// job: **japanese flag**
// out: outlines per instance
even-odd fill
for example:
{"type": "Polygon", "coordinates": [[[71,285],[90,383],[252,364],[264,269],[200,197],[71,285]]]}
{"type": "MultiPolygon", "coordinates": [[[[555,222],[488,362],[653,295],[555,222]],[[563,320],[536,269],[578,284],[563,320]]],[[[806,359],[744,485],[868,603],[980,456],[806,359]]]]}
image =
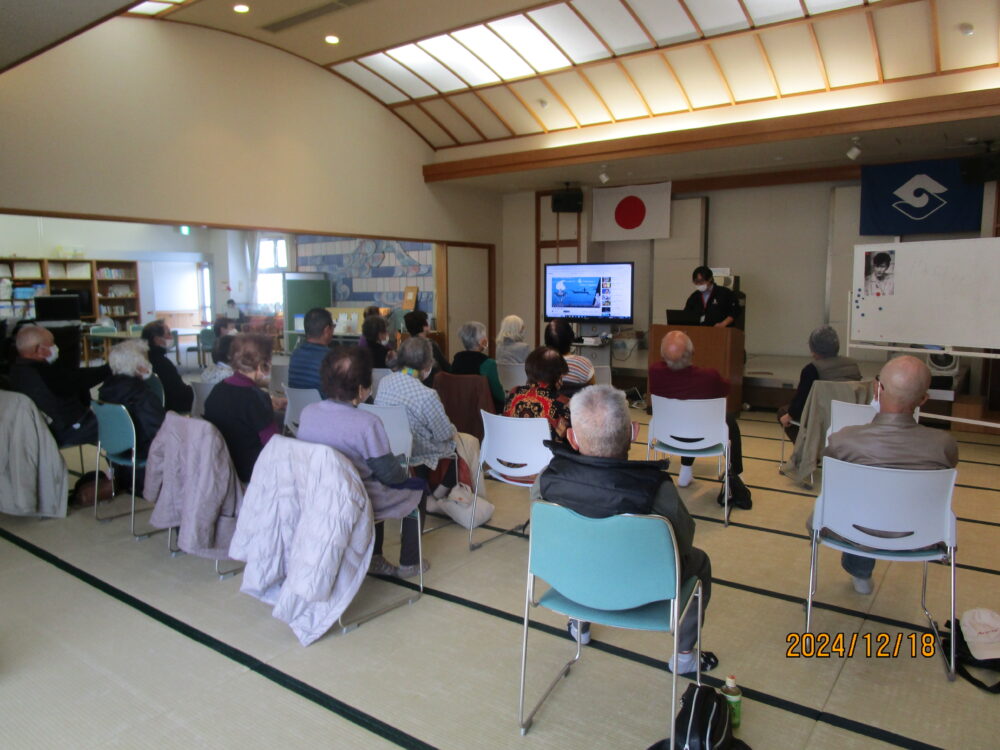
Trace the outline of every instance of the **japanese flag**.
{"type": "Polygon", "coordinates": [[[597,241],[669,238],[671,186],[670,182],[615,188],[594,189],[592,230],[591,239],[597,241]]]}

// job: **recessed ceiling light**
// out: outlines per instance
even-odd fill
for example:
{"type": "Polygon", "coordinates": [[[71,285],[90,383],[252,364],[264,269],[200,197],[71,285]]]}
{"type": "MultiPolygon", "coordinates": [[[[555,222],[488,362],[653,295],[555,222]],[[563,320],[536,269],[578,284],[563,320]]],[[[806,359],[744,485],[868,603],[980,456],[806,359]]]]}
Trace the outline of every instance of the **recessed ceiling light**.
{"type": "Polygon", "coordinates": [[[327,35],[324,39],[325,42],[332,45],[338,44],[340,41],[339,37],[334,35],[327,35]]]}
{"type": "Polygon", "coordinates": [[[250,12],[250,6],[243,4],[240,4],[233,6],[233,11],[237,13],[244,14],[250,12]]]}

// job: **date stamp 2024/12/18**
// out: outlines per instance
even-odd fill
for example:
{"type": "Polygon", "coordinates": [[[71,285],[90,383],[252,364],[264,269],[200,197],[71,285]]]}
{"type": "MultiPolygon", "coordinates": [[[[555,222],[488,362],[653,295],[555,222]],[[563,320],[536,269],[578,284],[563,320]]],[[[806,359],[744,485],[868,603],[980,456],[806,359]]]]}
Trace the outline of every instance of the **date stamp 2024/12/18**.
{"type": "Polygon", "coordinates": [[[850,634],[840,633],[789,633],[786,638],[787,645],[786,658],[850,658],[856,655],[867,658],[934,657],[938,646],[935,636],[931,633],[899,633],[893,634],[881,632],[879,633],[850,634]]]}

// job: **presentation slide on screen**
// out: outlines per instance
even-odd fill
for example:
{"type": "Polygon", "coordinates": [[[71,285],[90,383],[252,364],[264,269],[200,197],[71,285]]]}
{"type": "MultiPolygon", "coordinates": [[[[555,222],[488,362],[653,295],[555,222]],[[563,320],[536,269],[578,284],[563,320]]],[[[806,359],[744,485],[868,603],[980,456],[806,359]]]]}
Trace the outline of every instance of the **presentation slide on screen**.
{"type": "Polygon", "coordinates": [[[546,266],[546,316],[552,318],[566,317],[571,318],[606,318],[610,319],[631,318],[632,268],[630,264],[596,264],[592,265],[572,265],[566,266],[552,265],[546,266]]]}

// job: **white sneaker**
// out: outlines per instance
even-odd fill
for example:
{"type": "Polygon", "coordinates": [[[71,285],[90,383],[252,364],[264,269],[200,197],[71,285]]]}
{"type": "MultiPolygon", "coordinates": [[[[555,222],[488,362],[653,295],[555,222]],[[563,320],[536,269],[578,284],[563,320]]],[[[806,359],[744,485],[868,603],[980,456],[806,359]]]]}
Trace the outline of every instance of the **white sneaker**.
{"type": "Polygon", "coordinates": [[[852,576],[853,587],[856,592],[863,595],[869,595],[872,593],[873,589],[872,581],[870,577],[865,578],[854,576],[852,576]]]}
{"type": "Polygon", "coordinates": [[[686,487],[690,485],[693,479],[693,466],[681,465],[677,483],[679,487],[686,487]]]}

